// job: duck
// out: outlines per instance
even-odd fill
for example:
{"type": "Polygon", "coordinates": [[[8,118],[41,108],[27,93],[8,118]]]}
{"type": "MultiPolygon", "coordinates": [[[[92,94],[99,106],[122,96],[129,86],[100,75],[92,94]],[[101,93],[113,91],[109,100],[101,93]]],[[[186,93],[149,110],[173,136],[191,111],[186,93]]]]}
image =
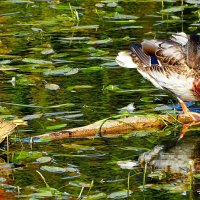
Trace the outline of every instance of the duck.
{"type": "Polygon", "coordinates": [[[129,68],[135,68],[144,78],[148,80],[157,88],[163,90],[167,90],[171,93],[176,96],[182,108],[183,113],[191,117],[192,121],[196,122],[200,122],[200,113],[190,111],[186,106],[185,101],[200,101],[200,36],[195,34],[187,34],[183,32],[179,32],[172,35],[167,39],[145,39],[140,43],[135,43],[131,44],[129,50],[119,52],[115,59],[118,64],[122,67],[129,68]]]}

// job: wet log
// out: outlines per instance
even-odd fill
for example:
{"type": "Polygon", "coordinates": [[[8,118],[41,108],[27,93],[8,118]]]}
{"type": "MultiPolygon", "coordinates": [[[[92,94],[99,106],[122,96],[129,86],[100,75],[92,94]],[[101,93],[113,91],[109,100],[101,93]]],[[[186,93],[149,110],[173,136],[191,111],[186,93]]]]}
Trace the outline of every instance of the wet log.
{"type": "Polygon", "coordinates": [[[36,138],[42,139],[43,138],[55,140],[54,139],[72,138],[89,137],[94,137],[98,135],[105,136],[107,136],[125,134],[129,133],[130,131],[139,130],[145,130],[155,128],[158,130],[170,124],[179,123],[187,123],[191,122],[191,118],[187,116],[180,114],[182,115],[169,115],[147,116],[138,116],[124,117],[117,119],[116,118],[112,119],[110,118],[99,121],[96,122],[89,125],[60,131],[56,132],[53,132],[40,135],[33,137],[33,139],[36,138]]]}
{"type": "Polygon", "coordinates": [[[12,133],[13,133],[16,127],[22,125],[26,125],[28,124],[24,121],[20,119],[15,120],[11,121],[0,119],[0,143],[2,143],[5,139],[8,136],[12,133]]]}
{"type": "Polygon", "coordinates": [[[3,140],[4,141],[5,138],[12,133],[17,125],[14,123],[10,121],[0,120],[0,142],[1,144],[3,140]]]}

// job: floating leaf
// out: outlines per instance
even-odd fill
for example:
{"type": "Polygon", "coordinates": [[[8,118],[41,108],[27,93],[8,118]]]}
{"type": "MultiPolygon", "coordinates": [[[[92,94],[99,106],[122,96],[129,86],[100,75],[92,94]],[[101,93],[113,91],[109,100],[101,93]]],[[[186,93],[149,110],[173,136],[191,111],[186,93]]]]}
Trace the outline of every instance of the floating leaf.
{"type": "Polygon", "coordinates": [[[81,114],[75,114],[67,115],[60,117],[63,119],[67,119],[65,120],[70,119],[78,118],[83,116],[82,112],[81,114]]]}
{"type": "Polygon", "coordinates": [[[124,26],[119,29],[125,30],[128,29],[142,29],[144,27],[142,26],[124,26]]]}
{"type": "Polygon", "coordinates": [[[14,161],[17,161],[15,162],[20,161],[26,159],[36,159],[42,156],[42,153],[37,151],[22,151],[15,153],[17,154],[14,159],[14,161]]]}
{"type": "Polygon", "coordinates": [[[75,181],[71,182],[73,181],[69,182],[69,186],[70,185],[77,187],[91,187],[91,184],[83,182],[77,181],[75,181]]]}
{"type": "Polygon", "coordinates": [[[65,67],[61,67],[63,68],[58,68],[54,70],[50,69],[49,69],[42,74],[47,75],[66,75],[64,76],[72,75],[78,73],[79,69],[78,71],[78,68],[73,68],[65,67]]]}
{"type": "MultiPolygon", "coordinates": [[[[167,184],[147,184],[146,183],[145,188],[150,188],[156,190],[165,190],[171,193],[184,192],[182,191],[188,190],[187,186],[180,183],[181,184],[174,183],[170,183],[172,184],[165,183],[167,184]]],[[[138,187],[142,189],[144,187],[142,186],[138,187]]]]}
{"type": "Polygon", "coordinates": [[[48,126],[46,128],[47,130],[51,130],[51,131],[59,129],[61,129],[67,126],[67,124],[56,124],[58,125],[48,126]]]}
{"type": "Polygon", "coordinates": [[[106,4],[100,3],[96,3],[95,6],[99,8],[103,8],[105,5],[106,4]]]}
{"type": "Polygon", "coordinates": [[[43,30],[39,28],[31,28],[33,31],[38,32],[43,32],[43,30]]]}
{"type": "Polygon", "coordinates": [[[67,169],[62,167],[48,166],[42,166],[40,169],[45,171],[57,173],[62,173],[67,172],[67,169]]]}
{"type": "Polygon", "coordinates": [[[10,2],[20,4],[34,4],[34,2],[29,0],[9,0],[10,2]]]}
{"type": "MultiPolygon", "coordinates": [[[[163,20],[163,22],[168,23],[168,24],[171,23],[181,23],[185,21],[181,19],[165,19],[167,20],[163,20]]],[[[160,22],[162,23],[162,21],[160,22]]]]}
{"type": "Polygon", "coordinates": [[[69,53],[65,52],[63,53],[56,53],[52,55],[51,56],[51,57],[56,59],[65,57],[69,55],[69,53]]]}
{"type": "Polygon", "coordinates": [[[118,161],[117,164],[121,167],[119,168],[125,169],[129,169],[129,170],[134,168],[135,167],[139,165],[138,161],[132,161],[128,160],[126,161],[118,161]]]}
{"type": "Polygon", "coordinates": [[[155,97],[149,96],[145,96],[147,97],[143,97],[140,99],[142,102],[146,102],[150,103],[154,102],[155,97]]]}
{"type": "Polygon", "coordinates": [[[37,64],[52,64],[52,62],[51,61],[39,60],[31,58],[25,58],[21,61],[28,63],[37,64]]]}
{"type": "Polygon", "coordinates": [[[64,103],[66,104],[62,104],[50,106],[47,108],[54,108],[67,107],[72,107],[76,105],[73,103],[64,103]]]}
{"type": "Polygon", "coordinates": [[[71,90],[75,90],[86,89],[90,89],[94,87],[95,86],[87,85],[74,85],[76,86],[71,86],[66,89],[71,90]]]}
{"type": "Polygon", "coordinates": [[[0,71],[14,71],[19,70],[19,68],[15,68],[6,66],[7,67],[0,67],[0,71]]]}
{"type": "Polygon", "coordinates": [[[63,147],[71,149],[80,150],[95,150],[95,148],[93,147],[81,145],[75,144],[62,144],[63,147]]]}
{"type": "Polygon", "coordinates": [[[84,41],[90,40],[89,39],[89,37],[69,37],[67,38],[59,38],[63,41],[81,41],[79,40],[84,41]]]}
{"type": "Polygon", "coordinates": [[[117,3],[115,2],[111,2],[107,4],[107,7],[109,7],[113,8],[117,6],[117,3]]]}
{"type": "Polygon", "coordinates": [[[46,49],[44,50],[43,51],[42,49],[41,54],[46,55],[48,55],[54,53],[54,50],[52,49],[46,49]]]}
{"type": "Polygon", "coordinates": [[[37,113],[32,115],[27,115],[23,117],[23,120],[31,120],[40,118],[43,114],[41,113],[37,113]]]}
{"type": "Polygon", "coordinates": [[[123,148],[120,149],[131,151],[143,152],[149,150],[148,148],[142,147],[134,147],[130,146],[132,147],[127,146],[123,148]]]}
{"type": "MultiPolygon", "coordinates": [[[[0,14],[0,17],[4,16],[8,16],[13,15],[20,14],[20,12],[10,12],[12,13],[8,13],[0,14]]],[[[16,1],[18,0],[14,0],[16,1]]]]}
{"type": "Polygon", "coordinates": [[[87,197],[83,197],[83,200],[95,200],[102,199],[106,199],[106,194],[102,192],[101,193],[90,195],[85,196],[87,197]]]}
{"type": "Polygon", "coordinates": [[[199,4],[199,0],[184,0],[188,3],[193,4],[199,4]]]}
{"type": "Polygon", "coordinates": [[[118,21],[114,20],[109,20],[108,22],[122,24],[131,23],[135,23],[137,21],[133,20],[119,20],[121,21],[117,20],[118,21]]]}
{"type": "Polygon", "coordinates": [[[45,163],[50,162],[52,158],[48,156],[43,156],[35,160],[38,162],[41,163],[45,163]]]}
{"type": "Polygon", "coordinates": [[[200,23],[192,23],[191,26],[195,26],[199,27],[200,25],[200,23]]]}
{"type": "MultiPolygon", "coordinates": [[[[156,111],[165,111],[170,112],[168,111],[172,109],[169,107],[169,106],[161,104],[162,105],[158,105],[153,109],[156,111]]],[[[173,112],[174,112],[174,111],[173,110],[173,112]]]]}
{"type": "Polygon", "coordinates": [[[82,26],[74,26],[70,28],[72,29],[98,29],[99,27],[99,25],[84,25],[82,26]]]}
{"type": "Polygon", "coordinates": [[[13,61],[11,60],[2,60],[1,62],[0,60],[0,65],[4,65],[9,64],[13,61]]]}
{"type": "Polygon", "coordinates": [[[106,51],[92,47],[90,47],[89,46],[88,51],[92,57],[95,57],[100,56],[98,57],[103,56],[109,54],[109,51],[106,51]]]}
{"type": "Polygon", "coordinates": [[[114,41],[112,39],[108,38],[109,39],[100,40],[92,41],[88,41],[87,44],[93,45],[106,44],[111,43],[114,41]]]}
{"type": "Polygon", "coordinates": [[[118,64],[117,63],[113,61],[114,62],[107,62],[102,64],[102,66],[107,67],[111,67],[118,66],[118,64]]]}
{"type": "MultiPolygon", "coordinates": [[[[62,199],[64,198],[65,200],[67,195],[68,196],[69,196],[70,195],[66,192],[63,193],[56,189],[51,187],[48,187],[44,188],[39,188],[37,191],[37,193],[33,193],[32,196],[34,197],[29,199],[41,198],[43,197],[45,198],[50,197],[58,199],[62,199]]],[[[67,199],[68,199],[68,198],[67,196],[67,199]]]]}
{"type": "Polygon", "coordinates": [[[107,16],[104,18],[111,18],[117,20],[126,20],[124,19],[129,20],[134,19],[138,19],[139,17],[132,15],[125,15],[117,13],[114,13],[116,14],[112,17],[107,17],[107,16]]]}
{"type": "Polygon", "coordinates": [[[15,81],[16,84],[21,85],[34,85],[35,84],[35,80],[34,76],[26,75],[23,74],[23,75],[17,77],[17,79],[15,81]]]}
{"type": "Polygon", "coordinates": [[[87,73],[92,72],[96,72],[101,71],[105,68],[101,67],[100,67],[96,66],[98,67],[90,67],[82,69],[81,68],[82,71],[87,73]]]}
{"type": "Polygon", "coordinates": [[[99,194],[89,195],[85,196],[87,197],[83,197],[83,200],[93,200],[106,199],[106,194],[104,193],[97,193],[99,194]]]}
{"type": "Polygon", "coordinates": [[[121,190],[123,191],[114,192],[107,196],[107,198],[117,199],[121,199],[126,198],[133,192],[129,190],[130,191],[125,190],[121,190]]]}
{"type": "Polygon", "coordinates": [[[57,90],[61,87],[59,85],[55,84],[45,84],[45,88],[51,90],[57,90]]]}
{"type": "Polygon", "coordinates": [[[41,106],[37,106],[33,104],[31,105],[24,104],[10,103],[4,103],[8,105],[13,105],[23,107],[36,108],[43,108],[41,106]]]}
{"type": "Polygon", "coordinates": [[[199,28],[195,27],[189,27],[187,28],[191,31],[195,31],[199,28]]]}
{"type": "Polygon", "coordinates": [[[8,184],[0,184],[0,188],[9,189],[16,189],[16,187],[8,184]]]}
{"type": "Polygon", "coordinates": [[[171,7],[166,9],[161,10],[161,13],[168,13],[179,12],[184,10],[185,6],[173,6],[175,7],[171,7]]]}
{"type": "Polygon", "coordinates": [[[27,124],[27,123],[23,118],[21,119],[15,119],[11,121],[15,124],[17,125],[15,126],[21,126],[19,125],[24,126],[28,125],[27,124]]]}
{"type": "Polygon", "coordinates": [[[43,166],[39,169],[46,171],[56,173],[72,172],[79,172],[79,170],[75,168],[69,167],[64,168],[62,167],[48,166],[43,166]]]}
{"type": "Polygon", "coordinates": [[[121,90],[118,86],[112,85],[107,85],[109,86],[105,87],[105,90],[114,91],[121,91],[121,90]]]}

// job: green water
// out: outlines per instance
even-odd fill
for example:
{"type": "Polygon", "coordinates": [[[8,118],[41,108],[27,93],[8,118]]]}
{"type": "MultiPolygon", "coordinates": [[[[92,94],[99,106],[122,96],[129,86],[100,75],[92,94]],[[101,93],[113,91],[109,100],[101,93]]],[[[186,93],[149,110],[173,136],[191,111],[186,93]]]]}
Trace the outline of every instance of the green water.
{"type": "MultiPolygon", "coordinates": [[[[156,133],[141,132],[139,137],[134,136],[110,138],[106,140],[100,139],[69,139],[61,141],[37,143],[32,146],[20,139],[53,131],[82,126],[121,113],[121,108],[133,103],[135,108],[135,114],[147,114],[173,112],[173,108],[180,109],[175,98],[164,91],[158,90],[145,80],[135,70],[120,68],[115,62],[115,57],[120,50],[126,50],[131,42],[139,42],[144,38],[166,38],[173,33],[183,31],[187,33],[199,33],[200,10],[198,1],[192,0],[185,2],[172,0],[166,1],[125,1],[103,1],[97,0],[93,1],[39,0],[0,0],[0,9],[0,117],[7,120],[18,119],[25,119],[29,125],[17,128],[17,133],[10,137],[10,152],[8,159],[4,159],[20,166],[6,175],[1,175],[7,179],[3,182],[12,188],[4,189],[8,186],[2,185],[2,194],[11,199],[36,199],[40,198],[77,199],[81,192],[81,188],[85,187],[81,196],[86,196],[100,194],[95,198],[104,199],[108,198],[121,199],[127,198],[113,192],[127,191],[127,179],[129,171],[122,169],[117,165],[117,161],[130,160],[136,161],[139,155],[158,144],[171,142],[176,140],[181,128],[173,128],[162,131],[162,134],[156,133]],[[59,167],[64,168],[62,173],[53,167],[59,167]],[[37,161],[37,159],[45,156],[47,160],[37,161]],[[40,171],[45,180],[37,173],[36,170],[40,171]],[[93,187],[88,188],[93,180],[93,187]],[[65,171],[68,166],[71,171],[65,171]],[[52,192],[51,188],[58,189],[52,192]],[[76,144],[82,146],[72,146],[76,144]],[[50,186],[45,185],[45,181],[50,186]]],[[[191,197],[191,189],[180,190],[172,194],[169,190],[141,189],[143,177],[143,170],[139,167],[131,171],[130,186],[130,199],[182,199],[191,197]]],[[[190,103],[190,109],[198,110],[198,103],[190,103]]],[[[193,198],[198,198],[198,192],[194,192],[193,198]]],[[[197,133],[190,136],[197,137],[197,133]]]]}

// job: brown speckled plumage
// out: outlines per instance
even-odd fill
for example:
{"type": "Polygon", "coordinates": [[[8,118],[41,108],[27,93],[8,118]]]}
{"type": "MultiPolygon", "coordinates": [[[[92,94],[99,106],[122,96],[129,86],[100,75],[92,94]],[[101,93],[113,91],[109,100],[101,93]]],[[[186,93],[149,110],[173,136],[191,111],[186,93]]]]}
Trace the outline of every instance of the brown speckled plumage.
{"type": "Polygon", "coordinates": [[[177,33],[168,40],[155,40],[157,39],[149,40],[145,40],[140,44],[132,44],[130,47],[130,51],[120,52],[116,58],[118,64],[124,67],[132,68],[136,68],[143,76],[154,84],[157,88],[169,90],[182,100],[189,101],[200,101],[200,36],[196,35],[187,35],[184,33],[177,33]]]}

